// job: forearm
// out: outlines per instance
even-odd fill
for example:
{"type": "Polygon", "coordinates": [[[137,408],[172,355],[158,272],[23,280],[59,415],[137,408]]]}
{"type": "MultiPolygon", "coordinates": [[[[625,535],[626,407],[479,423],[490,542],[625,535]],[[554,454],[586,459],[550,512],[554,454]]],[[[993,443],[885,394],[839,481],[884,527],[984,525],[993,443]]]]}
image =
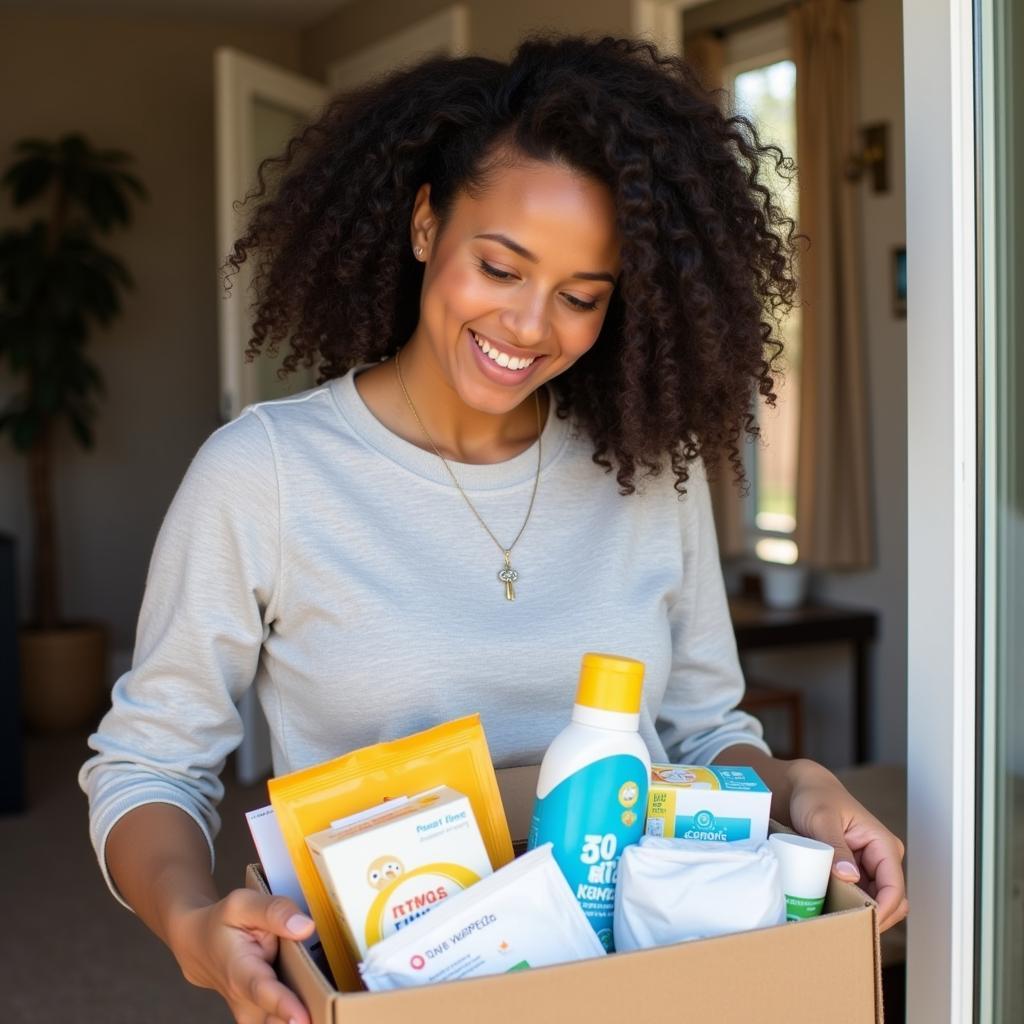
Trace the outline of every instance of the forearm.
{"type": "Polygon", "coordinates": [[[124,815],[110,831],[105,848],[108,869],[122,897],[155,934],[174,950],[174,925],[184,912],[214,903],[218,897],[211,873],[209,848],[201,829],[185,811],[168,804],[153,803],[143,805],[124,815]]]}

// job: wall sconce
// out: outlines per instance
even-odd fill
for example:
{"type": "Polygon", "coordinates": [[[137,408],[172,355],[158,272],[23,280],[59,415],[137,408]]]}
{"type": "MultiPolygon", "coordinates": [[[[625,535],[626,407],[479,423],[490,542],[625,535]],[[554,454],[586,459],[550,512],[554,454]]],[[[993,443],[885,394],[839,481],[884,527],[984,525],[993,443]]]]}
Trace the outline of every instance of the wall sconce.
{"type": "Polygon", "coordinates": [[[853,182],[860,181],[865,173],[870,173],[873,192],[882,193],[889,191],[888,176],[888,165],[889,151],[887,123],[877,123],[861,128],[861,151],[851,156],[848,163],[846,175],[848,180],[853,182]]]}

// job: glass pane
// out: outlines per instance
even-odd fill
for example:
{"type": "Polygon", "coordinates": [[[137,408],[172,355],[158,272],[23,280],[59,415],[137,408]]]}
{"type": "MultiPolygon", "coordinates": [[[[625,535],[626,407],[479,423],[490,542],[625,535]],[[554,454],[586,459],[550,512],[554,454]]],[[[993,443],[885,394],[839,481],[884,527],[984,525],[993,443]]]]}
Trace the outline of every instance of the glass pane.
{"type": "Polygon", "coordinates": [[[985,588],[982,612],[983,660],[979,874],[979,951],[976,1019],[1001,1024],[1024,1022],[1024,810],[1024,629],[1024,373],[1024,360],[1019,337],[1024,318],[1020,279],[1024,269],[1024,205],[1018,188],[1024,168],[1024,106],[1020,103],[1024,82],[1024,11],[1015,0],[984,0],[980,7],[981,173],[982,276],[979,283],[984,343],[984,435],[983,464],[985,588]]]}
{"type": "MultiPolygon", "coordinates": [[[[799,417],[800,311],[795,308],[780,326],[780,333],[785,349],[782,361],[785,373],[775,409],[762,404],[758,413],[762,434],[762,444],[757,451],[755,473],[756,525],[759,530],[786,533],[795,529],[797,457],[799,417]]],[[[777,144],[788,158],[796,156],[796,69],[793,61],[783,60],[740,73],[733,82],[736,109],[752,118],[763,140],[777,144]]],[[[766,182],[789,217],[798,218],[798,191],[795,179],[789,181],[778,175],[772,165],[766,182]]]]}

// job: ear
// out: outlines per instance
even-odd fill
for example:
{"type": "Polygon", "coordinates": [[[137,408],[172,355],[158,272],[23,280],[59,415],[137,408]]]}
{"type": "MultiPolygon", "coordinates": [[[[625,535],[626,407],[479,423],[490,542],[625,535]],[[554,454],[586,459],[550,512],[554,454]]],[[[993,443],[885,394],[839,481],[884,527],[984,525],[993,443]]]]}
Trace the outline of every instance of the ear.
{"type": "Polygon", "coordinates": [[[437,220],[430,203],[430,184],[423,184],[419,188],[415,197],[410,226],[411,238],[411,243],[414,253],[417,248],[422,249],[422,255],[417,258],[425,262],[430,258],[432,245],[436,235],[437,220]]]}

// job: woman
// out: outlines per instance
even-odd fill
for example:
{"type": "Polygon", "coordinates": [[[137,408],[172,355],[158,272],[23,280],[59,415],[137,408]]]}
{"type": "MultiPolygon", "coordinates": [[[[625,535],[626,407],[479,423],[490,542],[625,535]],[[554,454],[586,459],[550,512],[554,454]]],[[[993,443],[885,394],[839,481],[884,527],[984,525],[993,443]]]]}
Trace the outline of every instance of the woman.
{"type": "Polygon", "coordinates": [[[112,889],[170,946],[190,982],[219,990],[239,1021],[306,1021],[308,1015],[270,969],[279,936],[304,937],[313,926],[288,902],[238,890],[220,899],[209,875],[223,760],[242,738],[234,702],[254,683],[271,727],[277,774],[479,710],[496,764],[535,763],[569,716],[580,653],[595,648],[641,658],[647,666],[641,730],[657,760],[753,764],[774,791],[774,816],[836,847],[835,874],[860,881],[878,898],[883,927],[906,915],[900,844],[818,764],[773,760],[753,719],[735,709],[743,688],[722,585],[703,465],[728,460],[740,475],[739,445],[757,430],[749,412],[757,392],[772,400],[776,315],[792,301],[792,228],[758,178],[767,159],[785,163],[743,120],[725,118],[683,65],[635,42],[565,38],[527,41],[509,65],[477,58],[431,60],[338,102],[288,147],[274,195],[264,197],[229,263],[256,259],[258,296],[252,351],[287,344],[286,368],[318,362],[324,384],[295,398],[255,406],[210,437],[191,466],[163,525],[151,563],[133,668],[118,684],[81,779],[90,796],[93,838],[112,889]]]}

